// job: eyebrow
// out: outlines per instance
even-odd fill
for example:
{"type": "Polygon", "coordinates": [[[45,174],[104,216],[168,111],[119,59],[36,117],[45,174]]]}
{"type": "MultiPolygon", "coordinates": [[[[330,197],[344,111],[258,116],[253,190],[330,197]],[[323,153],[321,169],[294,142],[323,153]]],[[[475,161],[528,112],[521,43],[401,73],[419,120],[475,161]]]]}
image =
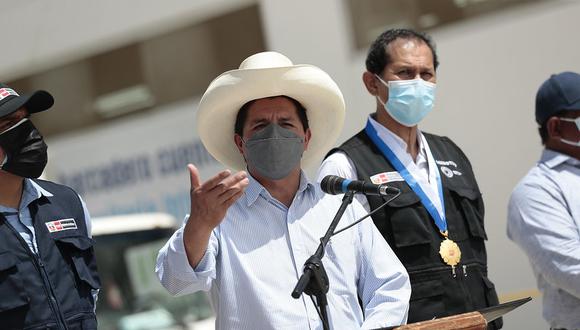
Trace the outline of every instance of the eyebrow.
{"type": "MultiPolygon", "coordinates": [[[[256,118],[258,119],[253,119],[250,123],[255,124],[253,123],[257,123],[270,122],[269,118],[256,118]]],[[[289,116],[284,116],[286,117],[278,117],[278,122],[286,122],[294,120],[295,119],[289,116]]]]}
{"type": "Polygon", "coordinates": [[[265,123],[269,122],[268,119],[264,118],[259,118],[257,119],[252,119],[254,120],[250,121],[250,124],[265,123]]]}

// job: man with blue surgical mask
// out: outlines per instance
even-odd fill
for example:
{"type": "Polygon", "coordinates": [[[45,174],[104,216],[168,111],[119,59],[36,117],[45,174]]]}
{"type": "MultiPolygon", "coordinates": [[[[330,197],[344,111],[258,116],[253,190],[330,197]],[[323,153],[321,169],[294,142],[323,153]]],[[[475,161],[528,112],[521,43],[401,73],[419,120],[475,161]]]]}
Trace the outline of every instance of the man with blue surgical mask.
{"type": "Polygon", "coordinates": [[[543,306],[543,315],[553,329],[580,329],[580,75],[573,72],[564,72],[552,76],[542,84],[537,93],[535,115],[542,143],[545,147],[538,162],[518,184],[513,191],[509,202],[507,232],[509,237],[524,250],[528,256],[542,294],[543,306]]]}
{"type": "MultiPolygon", "coordinates": [[[[303,295],[296,300],[290,295],[302,272],[304,263],[313,254],[341,203],[341,197],[324,194],[318,185],[308,180],[301,168],[323,156],[335,141],[343,124],[345,108],[343,97],[337,85],[325,72],[311,65],[295,65],[284,55],[274,52],[263,52],[247,57],[238,69],[225,72],[212,81],[199,103],[196,123],[200,138],[207,150],[223,164],[240,172],[223,171],[202,183],[195,165],[188,165],[191,181],[191,213],[184,224],[159,252],[156,271],[161,282],[169,292],[175,295],[187,294],[202,290],[210,292],[210,298],[216,312],[216,329],[325,329],[313,300],[303,295]]],[[[323,260],[330,285],[327,311],[330,329],[373,329],[406,323],[410,285],[406,271],[371,221],[364,221],[349,230],[332,237],[323,260]]],[[[339,227],[351,224],[367,213],[356,201],[347,208],[339,227]]]]}
{"type": "MultiPolygon", "coordinates": [[[[487,238],[483,223],[484,211],[482,197],[469,161],[460,148],[448,138],[420,131],[418,125],[433,109],[435,100],[437,59],[434,44],[427,35],[408,29],[392,29],[381,34],[371,46],[366,61],[367,71],[363,73],[363,81],[368,92],[376,101],[376,110],[369,117],[364,129],[328,154],[319,171],[318,179],[333,175],[380,184],[386,184],[400,189],[402,193],[385,208],[379,210],[373,216],[373,221],[405,266],[410,276],[412,289],[408,322],[410,323],[467,312],[498,304],[498,299],[493,283],[488,279],[485,242],[487,238]]],[[[392,196],[360,196],[360,202],[369,210],[375,210],[392,196]]],[[[500,318],[489,325],[491,329],[501,328],[502,322],[500,318]]]]}

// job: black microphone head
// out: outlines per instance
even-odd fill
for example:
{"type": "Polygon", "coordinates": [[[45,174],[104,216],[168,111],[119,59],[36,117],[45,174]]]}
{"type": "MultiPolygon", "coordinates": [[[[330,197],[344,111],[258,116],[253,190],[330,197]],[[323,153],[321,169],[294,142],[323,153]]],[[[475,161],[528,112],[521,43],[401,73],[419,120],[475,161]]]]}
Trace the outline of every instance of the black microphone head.
{"type": "Polygon", "coordinates": [[[400,193],[400,189],[395,187],[389,186],[385,184],[381,184],[380,186],[379,184],[379,191],[381,195],[395,194],[399,194],[400,193]]]}
{"type": "Polygon", "coordinates": [[[320,184],[322,191],[328,194],[336,195],[337,194],[341,194],[345,192],[343,191],[342,190],[342,183],[345,179],[341,177],[334,175],[326,175],[322,180],[320,184]]]}

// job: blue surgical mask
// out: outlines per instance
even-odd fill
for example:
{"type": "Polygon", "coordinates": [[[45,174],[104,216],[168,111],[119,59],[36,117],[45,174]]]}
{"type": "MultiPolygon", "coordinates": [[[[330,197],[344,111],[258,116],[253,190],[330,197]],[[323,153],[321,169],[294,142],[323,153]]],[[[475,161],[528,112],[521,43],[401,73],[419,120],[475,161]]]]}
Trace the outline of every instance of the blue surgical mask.
{"type": "Polygon", "coordinates": [[[433,108],[436,85],[419,78],[411,80],[397,80],[386,82],[377,75],[374,75],[388,88],[389,94],[388,101],[385,103],[377,96],[380,102],[383,103],[385,109],[393,119],[405,126],[410,127],[417,125],[433,108]]]}

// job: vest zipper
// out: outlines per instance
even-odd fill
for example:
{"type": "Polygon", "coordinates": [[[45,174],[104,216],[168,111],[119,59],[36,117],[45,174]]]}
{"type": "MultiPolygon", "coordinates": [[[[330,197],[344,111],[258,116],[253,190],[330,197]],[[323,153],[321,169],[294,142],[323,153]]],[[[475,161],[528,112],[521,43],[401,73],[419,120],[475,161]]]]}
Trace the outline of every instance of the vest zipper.
{"type": "Polygon", "coordinates": [[[61,311],[53,289],[47,274],[43,263],[38,254],[38,256],[31,251],[28,245],[16,230],[12,226],[7,220],[5,223],[16,236],[17,239],[21,244],[31,258],[35,267],[41,276],[43,281],[43,286],[45,290],[45,293],[49,299],[49,305],[54,314],[58,315],[57,323],[61,323],[62,327],[66,330],[68,329],[64,316],[61,311]]]}
{"type": "MultiPolygon", "coordinates": [[[[408,271],[409,274],[419,274],[433,272],[445,270],[449,270],[449,271],[452,277],[452,267],[450,266],[439,266],[437,267],[429,268],[427,269],[423,269],[415,271],[408,271]]],[[[458,267],[457,265],[456,268],[458,267]]]]}
{"type": "MultiPolygon", "coordinates": [[[[474,267],[482,267],[481,263],[473,263],[461,264],[461,263],[455,266],[455,277],[468,277],[468,269],[472,269],[474,267]]],[[[411,275],[434,272],[445,270],[449,270],[452,277],[453,275],[453,270],[451,266],[440,266],[427,269],[423,269],[415,271],[407,271],[411,275]]]]}

